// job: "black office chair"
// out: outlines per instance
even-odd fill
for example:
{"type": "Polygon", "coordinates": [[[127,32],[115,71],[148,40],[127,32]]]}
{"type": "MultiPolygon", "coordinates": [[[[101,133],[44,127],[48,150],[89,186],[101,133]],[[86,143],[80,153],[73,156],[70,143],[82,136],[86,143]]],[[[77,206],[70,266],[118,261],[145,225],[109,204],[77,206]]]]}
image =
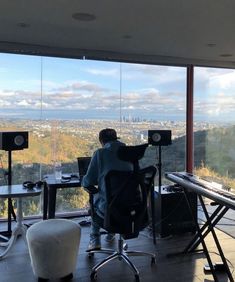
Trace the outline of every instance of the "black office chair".
{"type": "Polygon", "coordinates": [[[150,192],[150,187],[153,183],[154,177],[156,173],[156,167],[150,166],[140,170],[138,161],[143,157],[147,144],[143,145],[135,146],[122,146],[118,151],[118,158],[133,163],[133,171],[121,171],[113,170],[108,173],[105,178],[106,184],[106,188],[107,206],[104,219],[100,218],[96,213],[92,215],[99,224],[106,230],[111,233],[119,233],[118,250],[102,249],[89,251],[89,256],[91,256],[95,253],[106,253],[110,255],[92,268],[91,276],[91,280],[96,280],[97,276],[97,270],[110,261],[116,258],[124,260],[134,273],[136,281],[139,281],[139,272],[128,256],[141,256],[146,255],[151,257],[151,263],[155,263],[155,254],[146,252],[134,251],[128,251],[123,239],[129,239],[138,237],[139,232],[149,224],[149,215],[147,207],[147,199],[150,192]]]}

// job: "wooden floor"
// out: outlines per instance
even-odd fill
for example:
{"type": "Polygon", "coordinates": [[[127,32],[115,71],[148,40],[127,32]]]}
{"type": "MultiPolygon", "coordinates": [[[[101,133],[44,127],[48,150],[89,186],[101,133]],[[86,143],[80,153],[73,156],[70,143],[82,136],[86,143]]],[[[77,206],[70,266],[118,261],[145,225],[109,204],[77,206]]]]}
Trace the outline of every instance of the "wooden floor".
{"type": "MultiPolygon", "coordinates": [[[[187,234],[164,238],[157,238],[157,243],[155,247],[146,230],[136,239],[128,240],[129,249],[142,250],[156,253],[156,264],[151,266],[151,260],[147,257],[133,257],[132,260],[140,272],[140,281],[148,282],[152,281],[163,282],[194,282],[202,281],[206,282],[213,281],[212,275],[203,273],[203,267],[207,262],[203,253],[183,255],[169,256],[166,255],[181,251],[190,239],[191,235],[187,234]]],[[[5,258],[0,261],[0,282],[30,282],[37,281],[32,272],[28,250],[20,236],[15,245],[5,258]]],[[[89,238],[89,227],[82,227],[82,235],[76,270],[74,273],[74,278],[70,281],[85,282],[90,281],[90,272],[92,267],[103,258],[107,255],[97,254],[92,258],[88,258],[86,251],[89,238]]],[[[98,271],[98,281],[106,282],[135,281],[133,274],[123,261],[115,260],[98,271]]],[[[235,243],[233,238],[218,230],[217,232],[223,249],[233,273],[235,262],[235,243]]],[[[214,262],[220,261],[213,244],[211,238],[208,237],[207,244],[214,262]]],[[[226,275],[222,273],[219,276],[219,281],[224,282],[229,281],[226,275]]],[[[102,245],[108,247],[107,243],[102,239],[102,245]]],[[[78,223],[81,219],[76,220],[78,223]]]]}

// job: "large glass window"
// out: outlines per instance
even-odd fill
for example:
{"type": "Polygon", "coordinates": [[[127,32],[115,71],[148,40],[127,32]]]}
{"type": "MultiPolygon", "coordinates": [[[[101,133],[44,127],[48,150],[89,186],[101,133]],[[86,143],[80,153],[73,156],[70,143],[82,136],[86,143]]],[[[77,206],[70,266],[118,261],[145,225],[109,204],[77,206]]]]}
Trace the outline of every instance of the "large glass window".
{"type": "MultiPolygon", "coordinates": [[[[164,178],[164,172],[168,171],[185,170],[185,142],[186,98],[186,68],[150,65],[130,64],[121,64],[121,71],[122,85],[121,92],[121,132],[123,137],[127,143],[136,144],[148,142],[148,130],[172,130],[172,145],[168,146],[162,146],[161,150],[162,166],[162,177],[163,183],[167,182],[164,178]]],[[[159,147],[150,147],[146,151],[145,157],[142,161],[143,166],[151,164],[159,164],[159,155],[158,151],[159,147]]]]}
{"type": "MultiPolygon", "coordinates": [[[[32,181],[39,179],[40,175],[41,151],[43,148],[39,145],[42,139],[40,123],[41,107],[41,61],[40,57],[28,56],[21,56],[6,54],[0,54],[0,110],[0,131],[30,131],[29,149],[12,151],[12,184],[21,183],[27,180],[32,181]],[[38,121],[36,125],[34,119],[38,121]]],[[[0,181],[1,185],[7,185],[8,159],[8,151],[0,150],[0,181]]],[[[40,197],[33,197],[32,199],[28,199],[24,204],[25,215],[32,214],[36,214],[40,213],[40,197]]],[[[7,212],[7,200],[0,199],[0,216],[6,216],[7,212]]],[[[14,207],[16,205],[13,200],[14,207]]]]}
{"type": "MultiPolygon", "coordinates": [[[[54,162],[62,162],[62,172],[77,172],[77,163],[76,158],[82,156],[91,156],[99,146],[98,133],[104,127],[114,127],[123,141],[130,145],[148,142],[147,137],[149,129],[172,130],[173,145],[162,147],[162,171],[185,170],[185,141],[186,69],[178,67],[159,66],[109,62],[42,57],[5,54],[0,54],[0,107],[1,131],[29,131],[29,149],[14,151],[12,155],[13,165],[13,184],[21,183],[27,180],[34,181],[41,179],[45,174],[53,173],[54,162]]],[[[88,195],[81,189],[73,189],[61,189],[57,196],[57,212],[68,212],[88,208],[88,195]]],[[[40,197],[27,201],[27,205],[24,209],[25,215],[41,214],[41,206],[40,197]]],[[[158,152],[156,147],[149,147],[141,165],[158,164],[158,152]]],[[[7,152],[0,150],[1,156],[0,169],[1,185],[6,184],[7,152]]],[[[6,216],[6,206],[2,200],[0,216],[6,216]]]]}
{"type": "Polygon", "coordinates": [[[230,69],[200,68],[195,68],[195,78],[194,127],[194,132],[195,142],[194,149],[195,153],[194,157],[195,161],[195,169],[196,173],[202,176],[214,179],[235,188],[235,171],[234,167],[235,155],[234,145],[235,137],[235,81],[235,71],[230,69]]]}

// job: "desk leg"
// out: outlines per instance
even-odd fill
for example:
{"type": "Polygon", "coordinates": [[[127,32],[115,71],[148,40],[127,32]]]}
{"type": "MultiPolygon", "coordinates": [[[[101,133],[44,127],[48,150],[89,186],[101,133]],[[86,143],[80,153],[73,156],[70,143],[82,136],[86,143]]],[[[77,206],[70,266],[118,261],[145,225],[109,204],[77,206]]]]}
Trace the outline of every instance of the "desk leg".
{"type": "Polygon", "coordinates": [[[48,214],[48,187],[46,182],[44,182],[43,189],[43,220],[46,220],[48,217],[47,212],[48,214]]]}
{"type": "Polygon", "coordinates": [[[51,188],[49,185],[48,190],[48,198],[49,196],[48,201],[48,219],[56,218],[55,217],[56,201],[56,197],[57,189],[55,188],[51,188]]]}
{"type": "Polygon", "coordinates": [[[22,198],[18,198],[17,201],[17,222],[15,227],[12,232],[12,235],[10,239],[7,243],[1,243],[0,246],[6,247],[6,250],[2,253],[0,255],[0,259],[1,259],[10,251],[16,240],[19,235],[22,235],[23,238],[26,244],[27,244],[26,237],[26,233],[27,229],[26,226],[24,226],[22,222],[23,218],[22,207],[22,198]]]}

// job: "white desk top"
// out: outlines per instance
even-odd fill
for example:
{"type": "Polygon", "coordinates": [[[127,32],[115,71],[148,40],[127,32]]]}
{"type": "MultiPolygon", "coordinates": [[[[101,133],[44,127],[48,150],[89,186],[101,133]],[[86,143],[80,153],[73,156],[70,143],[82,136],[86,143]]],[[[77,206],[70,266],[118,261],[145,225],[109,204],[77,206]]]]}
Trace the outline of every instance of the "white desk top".
{"type": "Polygon", "coordinates": [[[12,185],[0,186],[0,198],[18,198],[23,197],[36,196],[40,194],[42,190],[37,188],[29,189],[26,188],[21,184],[17,185],[12,185]]]}

